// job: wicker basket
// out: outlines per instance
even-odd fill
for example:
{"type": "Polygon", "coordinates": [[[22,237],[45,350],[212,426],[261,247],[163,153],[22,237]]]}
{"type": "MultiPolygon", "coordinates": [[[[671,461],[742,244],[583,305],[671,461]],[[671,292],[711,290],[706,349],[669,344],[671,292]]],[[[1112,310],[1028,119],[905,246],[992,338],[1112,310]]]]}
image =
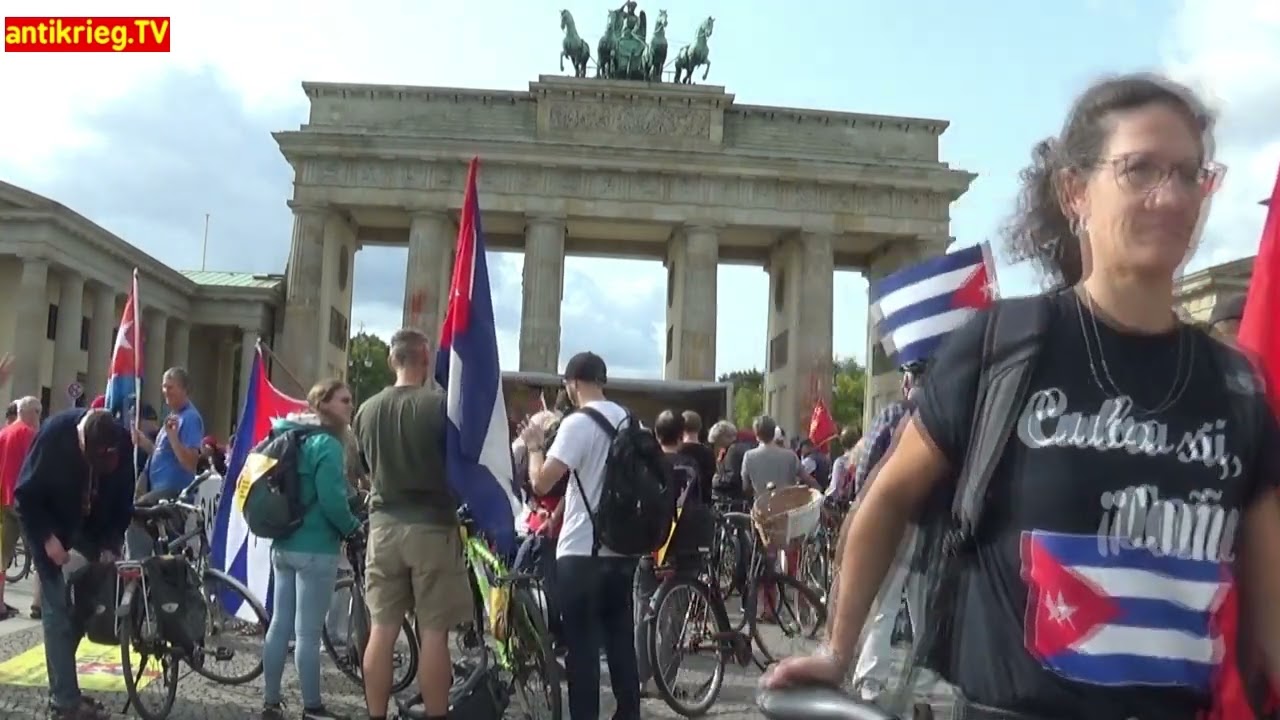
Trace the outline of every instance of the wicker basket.
{"type": "Polygon", "coordinates": [[[778,490],[765,497],[758,498],[754,504],[751,514],[758,533],[766,544],[772,546],[783,545],[791,541],[809,536],[817,529],[820,519],[823,497],[820,492],[807,487],[793,486],[778,490]]]}

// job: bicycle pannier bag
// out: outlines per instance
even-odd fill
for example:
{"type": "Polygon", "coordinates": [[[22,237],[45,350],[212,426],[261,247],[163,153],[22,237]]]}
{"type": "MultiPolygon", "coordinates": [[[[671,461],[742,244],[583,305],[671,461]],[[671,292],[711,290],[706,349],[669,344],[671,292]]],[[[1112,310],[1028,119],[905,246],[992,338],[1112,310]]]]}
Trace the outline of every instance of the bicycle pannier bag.
{"type": "Polygon", "coordinates": [[[144,559],[144,568],[150,604],[157,617],[160,636],[166,641],[190,654],[204,642],[208,608],[202,589],[202,583],[195,570],[184,558],[171,556],[158,556],[144,559]]]}
{"type": "Polygon", "coordinates": [[[110,562],[94,562],[86,565],[73,573],[68,579],[67,588],[73,623],[91,643],[106,645],[115,645],[119,643],[116,622],[119,589],[115,564],[110,562]]]}

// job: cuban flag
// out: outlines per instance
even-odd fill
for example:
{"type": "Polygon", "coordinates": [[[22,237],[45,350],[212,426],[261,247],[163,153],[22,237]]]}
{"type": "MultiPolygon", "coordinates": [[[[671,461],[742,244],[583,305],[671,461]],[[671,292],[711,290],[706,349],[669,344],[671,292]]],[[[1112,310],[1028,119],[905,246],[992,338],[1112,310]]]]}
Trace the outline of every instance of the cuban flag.
{"type": "Polygon", "coordinates": [[[1069,680],[1104,686],[1179,686],[1208,694],[1223,655],[1223,637],[1218,619],[1231,585],[1229,566],[1217,559],[1155,554],[1152,550],[1089,535],[1026,531],[1021,538],[1022,575],[1028,587],[1024,640],[1027,650],[1049,670],[1069,680]]]}
{"type": "MultiPolygon", "coordinates": [[[[233,440],[232,452],[227,462],[227,471],[217,506],[211,552],[214,565],[243,583],[264,605],[268,611],[272,610],[270,540],[251,535],[240,507],[242,502],[236,502],[236,489],[250,451],[268,435],[273,421],[295,412],[305,412],[308,408],[307,403],[280,392],[268,379],[260,347],[255,354],[239,422],[233,440]]],[[[226,611],[248,621],[257,620],[251,608],[226,606],[226,611]]],[[[237,602],[233,596],[225,595],[222,600],[225,606],[237,602]]]]}
{"type": "Polygon", "coordinates": [[[887,354],[899,366],[931,358],[950,332],[960,326],[976,311],[990,306],[996,298],[994,265],[988,244],[983,243],[922,262],[888,276],[870,286],[870,320],[887,354]]]}
{"type": "Polygon", "coordinates": [[[501,381],[493,307],[478,203],[476,182],[478,159],[471,160],[461,216],[449,302],[443,324],[436,366],[436,380],[447,390],[446,477],[460,503],[467,506],[478,528],[500,553],[509,555],[515,551],[516,536],[515,523],[520,504],[511,491],[513,469],[509,443],[509,428],[501,381]]]}
{"type": "Polygon", "coordinates": [[[142,350],[140,326],[137,321],[138,311],[138,272],[136,268],[133,272],[131,288],[124,307],[115,340],[105,393],[105,408],[121,419],[139,395],[142,376],[142,350]]]}

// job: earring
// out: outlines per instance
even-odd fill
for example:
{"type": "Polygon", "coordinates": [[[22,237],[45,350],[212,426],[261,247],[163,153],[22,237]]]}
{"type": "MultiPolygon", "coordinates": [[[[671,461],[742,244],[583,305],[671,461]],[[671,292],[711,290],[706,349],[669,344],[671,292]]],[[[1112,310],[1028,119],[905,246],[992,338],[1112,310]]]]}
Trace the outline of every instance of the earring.
{"type": "Polygon", "coordinates": [[[1088,230],[1087,221],[1081,216],[1078,215],[1072,219],[1070,226],[1071,231],[1075,238],[1081,241],[1087,240],[1088,230]]]}

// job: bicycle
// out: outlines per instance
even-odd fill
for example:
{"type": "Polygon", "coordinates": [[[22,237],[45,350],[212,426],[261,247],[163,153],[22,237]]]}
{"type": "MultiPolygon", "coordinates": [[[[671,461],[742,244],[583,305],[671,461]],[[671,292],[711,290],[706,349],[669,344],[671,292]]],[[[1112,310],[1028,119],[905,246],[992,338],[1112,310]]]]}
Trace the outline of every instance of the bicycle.
{"type": "MultiPolygon", "coordinates": [[[[534,591],[540,591],[538,576],[518,573],[511,575],[505,562],[497,556],[479,533],[467,508],[463,506],[459,511],[460,530],[476,614],[474,627],[482,631],[487,628],[496,645],[494,654],[500,671],[510,678],[507,689],[518,693],[530,718],[560,720],[562,715],[559,666],[555,660],[542,608],[535,598],[534,591]],[[545,714],[533,711],[534,698],[545,700],[545,714]],[[526,683],[536,679],[542,682],[542,692],[531,691],[526,683]]],[[[465,632],[461,636],[464,653],[480,645],[480,638],[465,632]]]]}
{"type": "Polygon", "coordinates": [[[21,581],[31,573],[31,556],[27,550],[24,538],[20,534],[16,541],[12,557],[8,566],[5,571],[5,578],[8,583],[15,583],[21,581]]]}
{"type": "Polygon", "coordinates": [[[646,645],[657,693],[672,710],[688,718],[703,715],[714,705],[722,688],[726,665],[731,657],[742,667],[753,663],[762,671],[786,654],[770,649],[761,627],[762,621],[769,621],[791,637],[793,626],[782,619],[782,610],[787,609],[796,621],[796,634],[803,639],[812,639],[826,625],[826,609],[817,591],[781,571],[750,514],[739,512],[720,513],[718,523],[745,527],[754,539],[749,559],[742,604],[743,620],[736,626],[730,623],[725,595],[702,578],[709,573],[681,573],[669,567],[663,569],[664,577],[651,599],[645,619],[646,645]],[[700,700],[690,701],[673,686],[676,672],[662,660],[664,651],[670,651],[679,660],[685,648],[697,653],[705,646],[714,651],[715,659],[700,700]],[[807,624],[792,607],[794,599],[796,605],[812,612],[812,624],[807,624]],[[675,633],[663,632],[670,612],[679,619],[675,633]],[[760,617],[760,595],[777,598],[766,607],[767,617],[760,617]],[[696,628],[688,642],[681,642],[684,628],[692,625],[696,628]],[[685,590],[692,596],[681,602],[676,594],[685,590]],[[661,643],[673,634],[676,638],[669,648],[661,643]]]}
{"type": "MultiPolygon", "coordinates": [[[[265,609],[239,581],[209,564],[209,550],[202,509],[195,505],[177,500],[161,500],[154,504],[135,507],[133,516],[155,531],[153,535],[162,555],[142,560],[116,561],[116,633],[121,649],[121,663],[128,699],[125,708],[133,707],[143,720],[165,720],[172,710],[177,690],[179,666],[184,663],[200,675],[221,684],[236,685],[250,682],[262,673],[261,653],[256,653],[258,660],[249,672],[233,676],[217,674],[213,663],[231,661],[237,653],[220,648],[210,651],[208,641],[225,636],[226,625],[216,617],[230,596],[239,596],[238,608],[248,608],[256,616],[262,635],[270,622],[265,609]],[[176,560],[185,564],[199,581],[204,605],[205,625],[202,636],[189,648],[176,646],[162,635],[147,575],[160,559],[176,560]],[[141,690],[158,676],[164,682],[165,692],[159,709],[151,709],[142,701],[141,690]],[[196,518],[196,528],[172,538],[171,523],[185,521],[190,517],[196,518]],[[148,661],[153,659],[161,665],[160,673],[146,674],[148,661]],[[134,665],[135,651],[139,661],[135,671],[134,665]]],[[[243,630],[243,622],[237,619],[233,626],[243,630]]]]}
{"type": "MultiPolygon", "coordinates": [[[[345,543],[344,550],[351,569],[346,576],[338,578],[334,590],[335,594],[346,593],[349,597],[345,638],[336,643],[331,636],[328,621],[322,627],[321,641],[325,651],[344,675],[357,684],[363,686],[363,654],[368,641],[371,622],[365,596],[365,558],[368,534],[368,517],[361,514],[362,526],[359,532],[345,543]]],[[[419,647],[415,626],[406,618],[402,623],[401,634],[407,641],[407,650],[393,650],[391,693],[395,694],[406,690],[415,680],[419,659],[419,647]]]]}

